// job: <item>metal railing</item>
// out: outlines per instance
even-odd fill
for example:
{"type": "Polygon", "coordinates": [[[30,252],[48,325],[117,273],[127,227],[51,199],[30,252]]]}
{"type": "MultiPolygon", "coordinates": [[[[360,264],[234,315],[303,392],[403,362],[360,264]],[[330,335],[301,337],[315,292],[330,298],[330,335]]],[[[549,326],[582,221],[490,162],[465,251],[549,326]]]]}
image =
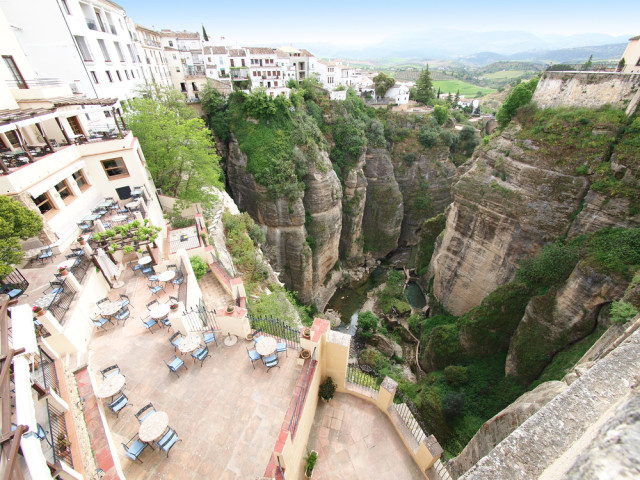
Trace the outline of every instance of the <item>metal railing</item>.
{"type": "Polygon", "coordinates": [[[24,84],[28,85],[28,88],[39,87],[54,87],[66,85],[63,81],[57,78],[44,78],[25,79],[22,81],[16,81],[15,79],[5,80],[6,85],[10,88],[19,88],[19,86],[24,84]]]}
{"type": "Polygon", "coordinates": [[[411,400],[407,398],[398,390],[395,395],[394,402],[398,399],[398,403],[393,403],[396,411],[419,444],[430,434],[419,412],[417,407],[411,400]]]}
{"type": "Polygon", "coordinates": [[[287,344],[287,347],[296,349],[300,348],[300,333],[298,329],[293,327],[281,320],[271,317],[255,317],[248,313],[247,318],[249,319],[251,327],[254,332],[257,330],[261,330],[265,335],[284,340],[287,344]]]}
{"type": "Polygon", "coordinates": [[[38,349],[39,359],[38,368],[34,368],[33,374],[35,382],[36,380],[46,391],[50,387],[59,393],[59,383],[54,361],[50,356],[39,347],[38,349]]]}
{"type": "Polygon", "coordinates": [[[29,283],[26,279],[17,268],[7,275],[3,277],[0,281],[0,293],[8,293],[15,289],[20,289],[23,293],[28,289],[29,283]]]}
{"type": "Polygon", "coordinates": [[[71,443],[69,440],[66,424],[63,413],[57,411],[50,403],[48,399],[46,400],[49,429],[46,440],[52,449],[43,449],[43,453],[51,459],[51,463],[55,465],[59,459],[68,465],[73,468],[73,460],[71,454],[71,443]]]}
{"type": "Polygon", "coordinates": [[[295,437],[298,426],[313,376],[316,370],[317,362],[315,358],[316,355],[315,347],[309,361],[302,386],[296,399],[296,403],[294,409],[289,425],[288,429],[291,435],[292,441],[295,437]]]}
{"type": "Polygon", "coordinates": [[[64,324],[63,320],[77,292],[71,286],[65,279],[62,279],[63,285],[62,291],[57,293],[51,303],[47,308],[60,323],[62,325],[64,324]]]}
{"type": "Polygon", "coordinates": [[[281,480],[285,480],[284,471],[280,462],[280,457],[275,457],[277,458],[278,466],[280,477],[281,480]]]}
{"type": "Polygon", "coordinates": [[[377,392],[381,383],[382,378],[363,372],[360,368],[349,366],[347,370],[346,382],[366,388],[371,390],[377,392]]]}
{"type": "Polygon", "coordinates": [[[199,305],[190,309],[183,314],[183,320],[185,323],[185,327],[189,329],[189,332],[203,332],[211,329],[216,330],[220,330],[214,312],[207,310],[201,298],[199,305]]]}

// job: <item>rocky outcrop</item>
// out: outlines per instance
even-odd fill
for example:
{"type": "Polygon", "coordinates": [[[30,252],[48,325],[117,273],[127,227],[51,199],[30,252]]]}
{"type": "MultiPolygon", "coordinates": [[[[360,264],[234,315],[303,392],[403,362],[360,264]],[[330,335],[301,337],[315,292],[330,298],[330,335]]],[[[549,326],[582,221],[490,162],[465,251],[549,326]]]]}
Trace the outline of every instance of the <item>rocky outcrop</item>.
{"type": "Polygon", "coordinates": [[[554,355],[564,347],[584,337],[595,328],[599,311],[603,305],[622,295],[628,282],[596,271],[585,262],[580,262],[561,288],[551,290],[545,295],[532,298],[527,307],[524,315],[511,339],[505,367],[505,373],[518,379],[523,383],[527,383],[535,379],[554,355]]]}
{"type": "Polygon", "coordinates": [[[505,438],[509,435],[527,419],[560,393],[567,389],[568,385],[560,381],[544,382],[534,389],[522,395],[513,403],[490,419],[486,421],[459,455],[451,460],[450,472],[455,473],[462,473],[468,470],[505,438]]]}
{"type": "Polygon", "coordinates": [[[394,149],[392,157],[395,178],[401,192],[404,206],[404,214],[399,241],[399,246],[409,246],[418,244],[420,228],[424,221],[444,211],[451,202],[451,187],[456,171],[455,165],[451,162],[449,148],[445,146],[440,146],[428,149],[423,149],[413,154],[408,155],[394,149]]]}
{"type": "Polygon", "coordinates": [[[364,240],[362,230],[362,225],[367,194],[367,181],[363,169],[365,159],[365,155],[363,154],[354,168],[349,171],[344,180],[344,186],[342,204],[342,230],[340,240],[340,247],[341,255],[347,267],[351,267],[362,264],[364,260],[363,251],[364,240]]]}
{"type": "Polygon", "coordinates": [[[266,233],[266,245],[265,252],[274,268],[280,273],[280,278],[290,290],[297,291],[300,299],[308,303],[313,301],[314,287],[324,280],[325,276],[337,261],[341,221],[341,188],[335,172],[331,169],[326,153],[322,153],[318,161],[319,167],[310,161],[310,172],[306,178],[308,185],[307,190],[297,198],[292,200],[281,198],[273,199],[268,196],[266,187],[258,184],[252,174],[246,171],[247,157],[240,149],[236,141],[232,139],[229,148],[229,155],[227,163],[227,173],[234,200],[240,209],[247,211],[256,222],[263,227],[266,233]],[[313,234],[314,249],[309,245],[313,234]],[[309,224],[310,234],[307,230],[305,223],[309,224]],[[309,221],[304,212],[308,212],[309,221]]]}
{"type": "Polygon", "coordinates": [[[394,169],[388,151],[384,149],[370,149],[366,152],[364,173],[367,181],[367,190],[364,211],[363,226],[364,244],[370,255],[375,258],[382,258],[397,247],[401,229],[404,211],[402,196],[397,182],[394,176],[394,169]]]}
{"type": "Polygon", "coordinates": [[[538,148],[533,142],[516,138],[519,127],[514,123],[485,147],[477,149],[471,166],[452,187],[454,201],[448,210],[445,232],[437,244],[430,267],[431,274],[434,278],[433,291],[445,308],[457,316],[479,304],[481,300],[498,286],[512,280],[521,258],[533,256],[545,243],[551,242],[565,235],[588,190],[587,180],[538,161],[538,156],[530,154],[538,148]]]}

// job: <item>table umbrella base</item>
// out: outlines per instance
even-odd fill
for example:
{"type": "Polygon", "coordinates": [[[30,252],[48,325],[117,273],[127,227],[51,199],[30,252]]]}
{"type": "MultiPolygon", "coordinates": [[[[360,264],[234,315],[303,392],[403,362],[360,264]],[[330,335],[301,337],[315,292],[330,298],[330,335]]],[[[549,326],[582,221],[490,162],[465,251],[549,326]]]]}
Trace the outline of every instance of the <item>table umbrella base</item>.
{"type": "Polygon", "coordinates": [[[237,342],[237,337],[234,335],[228,335],[224,340],[224,344],[229,347],[235,345],[237,342]]]}

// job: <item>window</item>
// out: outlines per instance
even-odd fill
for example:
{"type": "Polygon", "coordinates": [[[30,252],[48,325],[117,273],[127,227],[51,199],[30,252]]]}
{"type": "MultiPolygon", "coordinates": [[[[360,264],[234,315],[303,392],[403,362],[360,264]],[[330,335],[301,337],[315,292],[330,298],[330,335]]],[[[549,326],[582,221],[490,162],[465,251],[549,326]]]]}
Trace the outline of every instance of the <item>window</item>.
{"type": "Polygon", "coordinates": [[[102,52],[104,58],[106,62],[111,62],[111,59],[105,43],[103,39],[98,39],[98,43],[102,52]]]}
{"type": "Polygon", "coordinates": [[[114,158],[116,159],[102,160],[101,162],[103,167],[106,174],[109,178],[117,178],[129,175],[126,167],[122,158],[114,158]]]}
{"type": "Polygon", "coordinates": [[[80,36],[74,36],[76,43],[84,61],[89,62],[93,61],[92,54],[84,37],[80,36]]]}
{"type": "Polygon", "coordinates": [[[128,80],[130,79],[129,72],[125,70],[124,71],[127,81],[128,80]]]}
{"type": "Polygon", "coordinates": [[[274,83],[275,88],[276,87],[278,87],[278,83],[276,80],[274,83]]]}
{"type": "Polygon", "coordinates": [[[230,65],[232,68],[236,65],[234,65],[234,61],[232,58],[230,61],[230,65]]]}
{"type": "Polygon", "coordinates": [[[55,211],[55,208],[49,197],[47,193],[43,193],[43,194],[33,199],[36,206],[39,210],[41,214],[44,214],[51,211],[55,211]]]}
{"type": "Polygon", "coordinates": [[[177,58],[177,57],[174,53],[173,55],[173,59],[176,60],[177,58]]]}
{"type": "Polygon", "coordinates": [[[22,89],[28,89],[28,86],[23,77],[14,60],[12,56],[4,55],[2,57],[13,78],[16,84],[17,88],[22,89]]]}
{"type": "Polygon", "coordinates": [[[119,81],[122,81],[122,79],[121,75],[119,71],[116,71],[116,75],[117,75],[119,81]]]}
{"type": "Polygon", "coordinates": [[[82,135],[83,133],[80,123],[80,122],[77,116],[71,116],[73,117],[68,117],[67,120],[71,129],[75,135],[82,135]]]}
{"type": "Polygon", "coordinates": [[[62,5],[64,10],[67,15],[71,15],[71,13],[70,11],[66,0],[61,0],[62,5]]]}
{"type": "Polygon", "coordinates": [[[241,66],[243,67],[247,66],[245,64],[245,59],[241,59],[241,66]]]}
{"type": "Polygon", "coordinates": [[[88,188],[90,186],[89,185],[86,179],[82,170],[78,170],[77,172],[74,172],[72,176],[76,183],[79,189],[82,191],[88,188]]]}
{"type": "Polygon", "coordinates": [[[5,132],[6,137],[14,148],[21,148],[20,144],[16,131],[12,130],[5,132]]]}
{"type": "Polygon", "coordinates": [[[55,188],[58,193],[62,199],[65,203],[69,203],[67,201],[67,199],[71,200],[73,199],[69,197],[74,197],[74,196],[69,187],[69,186],[65,180],[62,181],[55,185],[55,188]]]}
{"type": "Polygon", "coordinates": [[[173,41],[170,41],[168,42],[170,47],[173,47],[173,41]]]}
{"type": "Polygon", "coordinates": [[[132,63],[135,63],[136,61],[134,53],[132,46],[133,45],[127,44],[127,48],[131,59],[132,63]]]}
{"type": "Polygon", "coordinates": [[[184,82],[181,82],[180,84],[181,88],[182,93],[183,92],[187,92],[186,85],[184,82]]]}
{"type": "Polygon", "coordinates": [[[111,75],[109,71],[105,71],[106,74],[109,82],[112,83],[113,83],[113,80],[111,75]]]}
{"type": "MultiPolygon", "coordinates": [[[[198,90],[197,86],[195,82],[192,82],[192,88],[194,92],[198,91],[198,90]]],[[[197,98],[197,95],[196,96],[197,98]]]]}
{"type": "Polygon", "coordinates": [[[178,67],[176,67],[176,72],[180,73],[178,72],[180,72],[180,68],[178,67]]]}
{"type": "Polygon", "coordinates": [[[132,78],[135,78],[134,72],[135,71],[131,70],[131,74],[132,78]]]}
{"type": "Polygon", "coordinates": [[[97,18],[99,25],[103,33],[107,31],[104,24],[100,14],[97,10],[95,10],[95,14],[97,18]]]}
{"type": "Polygon", "coordinates": [[[115,47],[120,61],[123,62],[125,62],[126,61],[122,50],[120,45],[119,42],[114,42],[115,47]]]}
{"type": "Polygon", "coordinates": [[[636,64],[636,66],[640,66],[640,56],[636,64]]]}
{"type": "Polygon", "coordinates": [[[95,84],[99,84],[99,81],[97,76],[95,72],[96,71],[90,71],[90,74],[92,79],[95,84]]]}

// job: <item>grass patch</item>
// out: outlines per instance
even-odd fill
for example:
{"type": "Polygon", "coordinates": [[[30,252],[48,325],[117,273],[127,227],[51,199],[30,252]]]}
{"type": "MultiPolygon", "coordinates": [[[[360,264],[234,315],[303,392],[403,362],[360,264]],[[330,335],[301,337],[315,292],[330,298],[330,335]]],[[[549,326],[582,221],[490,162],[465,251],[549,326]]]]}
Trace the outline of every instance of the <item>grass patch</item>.
{"type": "Polygon", "coordinates": [[[444,94],[445,98],[450,92],[453,96],[459,91],[460,95],[463,95],[468,98],[471,97],[480,97],[495,92],[495,89],[487,87],[483,87],[459,80],[455,79],[449,80],[434,80],[433,85],[434,91],[441,90],[441,99],[444,94]]]}

